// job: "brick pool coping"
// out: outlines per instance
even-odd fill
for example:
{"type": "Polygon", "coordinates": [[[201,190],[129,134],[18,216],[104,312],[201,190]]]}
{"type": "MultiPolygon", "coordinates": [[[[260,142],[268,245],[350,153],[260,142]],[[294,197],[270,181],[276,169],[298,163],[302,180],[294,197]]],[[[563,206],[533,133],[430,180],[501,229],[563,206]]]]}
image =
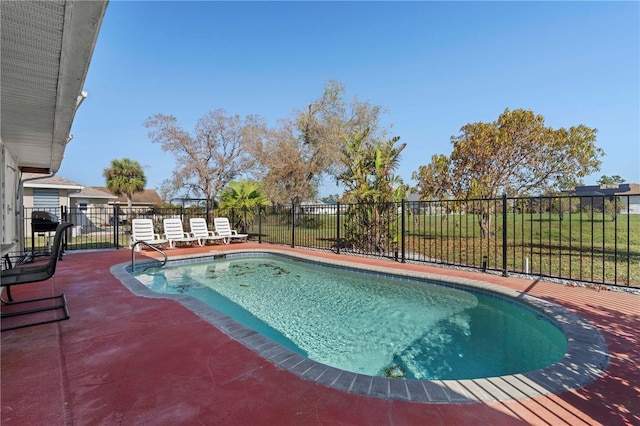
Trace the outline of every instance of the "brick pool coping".
{"type": "MultiPolygon", "coordinates": [[[[115,265],[110,270],[132,293],[142,297],[175,300],[197,315],[277,366],[307,380],[350,393],[380,398],[428,403],[462,403],[506,401],[559,393],[587,385],[604,373],[609,361],[609,354],[603,338],[593,325],[559,305],[525,293],[482,281],[374,265],[363,264],[274,249],[213,250],[209,255],[203,253],[187,256],[174,256],[169,261],[173,263],[188,263],[231,256],[269,254],[290,257],[331,266],[357,269],[372,273],[398,276],[406,279],[429,280],[460,288],[466,288],[498,295],[508,300],[525,304],[530,308],[543,314],[561,329],[567,338],[567,350],[561,359],[548,367],[527,373],[478,379],[458,380],[413,380],[376,377],[349,372],[316,362],[286,348],[190,296],[184,295],[169,295],[154,293],[131,275],[129,262],[115,265]]],[[[149,261],[137,264],[144,267],[149,261]]]]}

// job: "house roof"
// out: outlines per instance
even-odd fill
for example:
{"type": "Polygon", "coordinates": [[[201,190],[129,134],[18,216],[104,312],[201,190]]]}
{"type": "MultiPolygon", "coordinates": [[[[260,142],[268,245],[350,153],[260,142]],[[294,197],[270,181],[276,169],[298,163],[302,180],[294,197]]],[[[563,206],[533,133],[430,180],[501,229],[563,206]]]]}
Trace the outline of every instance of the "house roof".
{"type": "Polygon", "coordinates": [[[58,176],[42,176],[41,174],[33,173],[23,173],[22,176],[23,186],[31,188],[53,188],[73,190],[80,190],[84,188],[84,185],[58,176]]]}
{"type": "Polygon", "coordinates": [[[69,194],[69,198],[85,198],[94,199],[98,198],[103,199],[114,200],[118,198],[109,192],[90,187],[87,187],[79,183],[57,176],[42,176],[41,174],[33,173],[22,173],[23,187],[30,188],[65,189],[73,192],[69,194]]]}
{"type": "Polygon", "coordinates": [[[575,193],[582,196],[589,195],[604,196],[625,195],[631,196],[636,195],[640,195],[640,184],[632,183],[623,183],[621,184],[611,184],[599,185],[577,186],[575,189],[575,193]]]}
{"type": "Polygon", "coordinates": [[[59,169],[67,143],[72,137],[70,131],[77,109],[87,94],[82,90],[101,24],[108,4],[106,0],[94,1],[61,0],[57,1],[0,1],[1,56],[0,67],[1,108],[0,119],[2,123],[0,138],[21,170],[42,173],[55,173],[59,169]]]}
{"type": "Polygon", "coordinates": [[[628,190],[624,191],[623,190],[619,191],[615,191],[616,195],[640,195],[640,184],[632,183],[626,185],[628,185],[628,190]]]}
{"type": "MultiPolygon", "coordinates": [[[[72,198],[98,198],[107,199],[111,202],[127,203],[127,200],[125,195],[118,196],[114,194],[105,187],[89,187],[73,181],[57,176],[45,176],[35,173],[22,173],[23,186],[27,188],[44,188],[74,190],[77,191],[68,195],[72,198]]],[[[133,194],[132,201],[135,204],[152,205],[158,205],[164,202],[154,189],[145,189],[144,191],[133,194]]]]}
{"type": "Polygon", "coordinates": [[[69,197],[72,198],[88,198],[93,199],[98,198],[103,199],[107,199],[111,201],[117,199],[116,195],[91,187],[85,187],[79,192],[70,194],[69,197]]]}
{"type": "MultiPolygon", "coordinates": [[[[132,203],[136,204],[155,205],[159,205],[163,203],[162,199],[154,189],[146,189],[141,192],[135,193],[132,196],[132,203]]],[[[121,203],[126,203],[127,201],[126,196],[123,195],[117,196],[110,191],[105,187],[91,187],[94,189],[112,194],[117,198],[115,201],[121,203]]]]}

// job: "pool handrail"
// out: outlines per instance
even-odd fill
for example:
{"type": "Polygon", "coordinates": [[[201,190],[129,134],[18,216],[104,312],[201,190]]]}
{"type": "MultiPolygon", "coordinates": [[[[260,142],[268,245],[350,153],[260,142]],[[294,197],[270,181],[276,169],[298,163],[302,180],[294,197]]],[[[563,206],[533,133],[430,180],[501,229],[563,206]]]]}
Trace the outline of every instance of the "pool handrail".
{"type": "Polygon", "coordinates": [[[166,265],[167,261],[167,256],[165,252],[149,243],[145,241],[139,240],[141,241],[136,241],[131,247],[132,255],[131,266],[131,270],[135,272],[135,249],[137,245],[142,244],[150,248],[163,255],[164,259],[160,267],[166,265]]]}

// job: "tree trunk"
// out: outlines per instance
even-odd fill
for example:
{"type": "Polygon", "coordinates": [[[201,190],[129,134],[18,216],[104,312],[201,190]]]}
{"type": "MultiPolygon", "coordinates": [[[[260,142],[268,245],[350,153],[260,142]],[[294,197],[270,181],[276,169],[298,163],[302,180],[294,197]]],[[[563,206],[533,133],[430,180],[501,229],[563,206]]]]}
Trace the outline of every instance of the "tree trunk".
{"type": "Polygon", "coordinates": [[[132,195],[130,194],[126,194],[127,200],[127,212],[126,217],[125,215],[127,221],[126,224],[130,226],[132,225],[133,214],[132,209],[132,195]]]}
{"type": "Polygon", "coordinates": [[[301,207],[301,201],[300,197],[295,197],[291,200],[292,202],[292,206],[294,217],[294,219],[292,225],[294,227],[300,227],[301,223],[300,215],[301,207]]]}
{"type": "Polygon", "coordinates": [[[478,214],[478,220],[481,232],[481,238],[488,238],[492,235],[491,230],[491,213],[489,212],[483,211],[478,214]]]}

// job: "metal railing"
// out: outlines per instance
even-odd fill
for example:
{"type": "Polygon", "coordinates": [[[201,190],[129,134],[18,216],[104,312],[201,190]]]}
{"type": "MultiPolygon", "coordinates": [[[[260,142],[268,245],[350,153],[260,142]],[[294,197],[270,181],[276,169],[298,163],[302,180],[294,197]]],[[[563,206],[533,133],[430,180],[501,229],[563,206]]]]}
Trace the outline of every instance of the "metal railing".
{"type": "MultiPolygon", "coordinates": [[[[590,283],[640,288],[640,212],[630,196],[583,196],[503,197],[495,199],[480,199],[421,201],[375,204],[315,204],[296,206],[272,206],[249,210],[220,209],[193,207],[131,209],[97,208],[86,210],[62,208],[52,213],[76,224],[66,249],[114,248],[128,247],[130,243],[130,221],[137,217],[152,218],[156,233],[163,234],[163,218],[180,217],[187,232],[190,217],[205,217],[212,230],[214,216],[228,217],[232,227],[249,234],[251,239],[258,242],[332,251],[336,253],[385,257],[401,262],[415,262],[473,268],[485,271],[494,271],[505,275],[517,273],[590,283]]],[[[31,209],[25,209],[25,247],[31,247],[29,224],[31,209]]],[[[45,236],[36,236],[35,248],[46,244],[45,236]]]]}
{"type": "Polygon", "coordinates": [[[163,260],[159,266],[161,267],[167,264],[168,257],[164,251],[144,241],[136,241],[131,247],[131,253],[132,251],[131,260],[131,271],[135,272],[135,257],[136,247],[139,245],[143,245],[159,253],[163,256],[163,260]]]}

